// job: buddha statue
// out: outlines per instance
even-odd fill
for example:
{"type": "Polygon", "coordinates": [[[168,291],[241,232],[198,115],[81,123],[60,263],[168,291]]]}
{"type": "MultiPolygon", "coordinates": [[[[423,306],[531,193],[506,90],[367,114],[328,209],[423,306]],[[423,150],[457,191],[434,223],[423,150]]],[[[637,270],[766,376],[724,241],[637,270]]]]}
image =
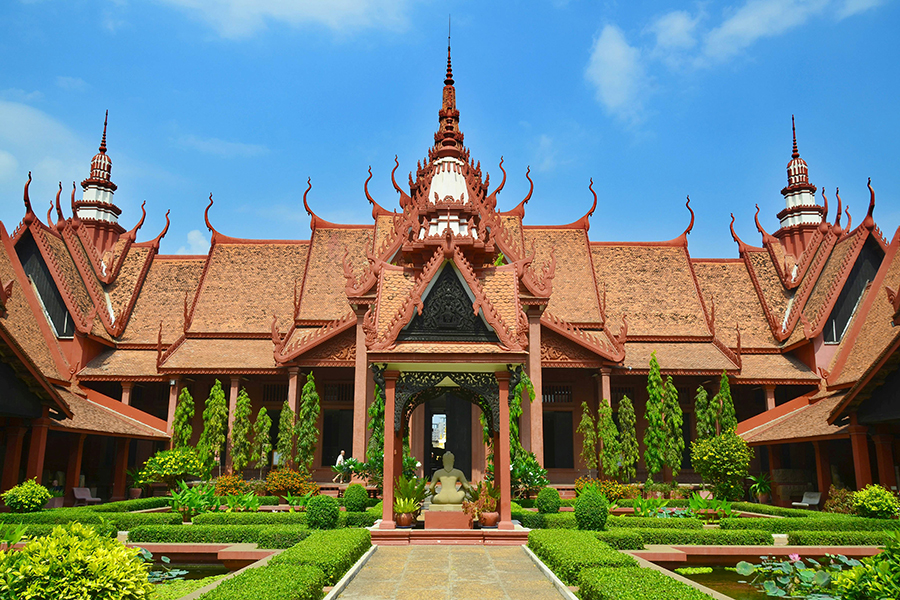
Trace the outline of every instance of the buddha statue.
{"type": "Polygon", "coordinates": [[[444,468],[435,472],[429,489],[432,495],[432,504],[447,505],[460,505],[464,499],[468,490],[471,489],[464,474],[461,470],[454,468],[454,462],[455,458],[451,451],[446,451],[443,456],[443,462],[444,468]],[[439,493],[435,495],[435,487],[439,481],[441,488],[439,493]],[[457,490],[456,486],[457,482],[461,483],[461,489],[457,490]]]}

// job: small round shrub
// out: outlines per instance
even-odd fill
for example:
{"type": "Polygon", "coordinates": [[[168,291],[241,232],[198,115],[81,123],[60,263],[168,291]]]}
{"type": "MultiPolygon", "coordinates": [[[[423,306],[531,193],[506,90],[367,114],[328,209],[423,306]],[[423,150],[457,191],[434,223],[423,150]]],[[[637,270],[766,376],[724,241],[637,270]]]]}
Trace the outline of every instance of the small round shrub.
{"type": "Polygon", "coordinates": [[[196,449],[191,447],[183,447],[169,450],[159,451],[147,460],[141,473],[142,480],[150,482],[165,482],[170,489],[176,489],[178,481],[189,480],[193,478],[202,478],[208,475],[207,470],[196,449]]]}
{"type": "Polygon", "coordinates": [[[900,503],[895,496],[891,492],[879,485],[868,485],[862,490],[855,492],[853,496],[853,507],[856,514],[861,517],[888,519],[900,514],[900,503]]]}
{"type": "Polygon", "coordinates": [[[48,535],[31,540],[21,551],[0,552],[0,568],[4,597],[44,599],[69,598],[89,598],[93,600],[138,600],[147,598],[154,588],[148,581],[147,567],[136,548],[128,548],[115,539],[101,536],[91,527],[73,522],[56,528],[48,535]]]}
{"type": "Polygon", "coordinates": [[[595,486],[585,487],[580,496],[576,499],[574,507],[575,518],[579,529],[586,530],[603,531],[605,527],[609,512],[609,503],[605,496],[603,496],[595,486]]]}
{"type": "Polygon", "coordinates": [[[853,492],[844,488],[840,488],[833,485],[829,488],[828,499],[824,504],[823,511],[826,512],[844,514],[853,514],[853,492]]]}
{"type": "Polygon", "coordinates": [[[223,475],[215,480],[215,495],[221,497],[235,495],[243,495],[250,491],[250,487],[241,475],[223,475]]]}
{"type": "Polygon", "coordinates": [[[364,511],[367,507],[368,501],[368,493],[363,485],[355,483],[348,486],[344,493],[344,505],[347,511],[358,512],[364,511]]]}
{"type": "Polygon", "coordinates": [[[561,505],[561,501],[559,493],[555,488],[549,487],[544,487],[539,492],[535,504],[539,512],[543,514],[547,514],[558,513],[561,505]]]}
{"type": "Polygon", "coordinates": [[[338,501],[333,497],[321,495],[311,497],[306,506],[307,520],[308,526],[313,529],[333,529],[337,527],[340,510],[338,501]]]}
{"type": "Polygon", "coordinates": [[[47,502],[52,497],[47,488],[37,482],[35,478],[24,482],[14,487],[2,494],[3,501],[10,510],[17,513],[34,512],[40,510],[47,502]]]}
{"type": "Polygon", "coordinates": [[[741,437],[731,430],[714,437],[695,440],[691,445],[691,457],[692,467],[703,477],[704,481],[713,483],[715,499],[736,500],[744,496],[743,481],[747,478],[749,464],[753,457],[753,451],[741,437]]]}

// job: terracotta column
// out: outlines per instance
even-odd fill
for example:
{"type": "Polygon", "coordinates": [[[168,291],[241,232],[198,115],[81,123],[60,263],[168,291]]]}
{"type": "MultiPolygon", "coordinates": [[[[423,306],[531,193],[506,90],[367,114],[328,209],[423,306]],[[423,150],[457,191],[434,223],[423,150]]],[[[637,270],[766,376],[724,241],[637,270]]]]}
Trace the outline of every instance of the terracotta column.
{"type": "Polygon", "coordinates": [[[538,307],[530,307],[528,312],[529,332],[529,353],[527,367],[527,372],[534,387],[535,397],[530,406],[530,411],[526,407],[522,408],[529,411],[530,430],[529,434],[530,451],[534,453],[540,466],[544,466],[543,449],[543,424],[542,391],[541,342],[541,330],[540,319],[542,310],[538,307]]]}
{"type": "Polygon", "coordinates": [[[120,501],[126,499],[126,480],[128,459],[130,444],[130,439],[126,438],[118,438],[116,441],[116,458],[114,468],[114,477],[111,501],[120,501]]]}
{"type": "Polygon", "coordinates": [[[352,457],[361,461],[365,461],[367,409],[367,379],[370,378],[363,326],[364,313],[357,310],[356,339],[354,374],[353,434],[352,457]]]}
{"type": "Polygon", "coordinates": [[[225,462],[226,471],[230,473],[232,469],[231,436],[236,408],[236,404],[240,386],[241,376],[230,376],[230,383],[227,423],[226,442],[225,446],[226,450],[226,464],[225,462]]]}
{"type": "Polygon", "coordinates": [[[20,420],[11,418],[8,421],[6,440],[6,450],[2,478],[2,482],[0,482],[0,490],[5,491],[13,487],[18,484],[23,446],[23,442],[26,431],[26,428],[22,426],[20,420]]]}
{"type": "Polygon", "coordinates": [[[39,484],[41,482],[45,455],[48,430],[50,424],[49,413],[49,409],[45,407],[41,418],[34,420],[31,427],[32,431],[28,452],[26,472],[26,479],[36,478],[39,484]]]}
{"type": "Polygon", "coordinates": [[[879,480],[880,485],[890,490],[892,487],[896,487],[898,483],[896,479],[894,458],[893,455],[893,436],[888,433],[878,433],[874,438],[876,453],[876,458],[879,480]]]}
{"type": "Polygon", "coordinates": [[[121,402],[125,405],[130,405],[131,399],[131,394],[134,386],[134,382],[130,381],[121,381],[122,391],[121,402]]]}
{"type": "Polygon", "coordinates": [[[499,482],[501,493],[499,530],[513,530],[514,526],[511,519],[510,445],[509,402],[509,371],[501,371],[494,374],[498,380],[500,413],[499,438],[495,443],[494,464],[495,482],[499,482]]]}
{"type": "Polygon", "coordinates": [[[65,485],[64,489],[66,496],[75,487],[79,487],[84,445],[86,434],[77,434],[72,437],[72,441],[67,468],[65,485]]]}
{"type": "Polygon", "coordinates": [[[471,415],[471,429],[472,433],[471,438],[471,477],[473,481],[479,481],[484,480],[485,474],[486,450],[486,445],[483,440],[482,427],[480,421],[481,411],[480,407],[474,406],[471,415]]]}
{"type": "Polygon", "coordinates": [[[820,508],[827,500],[830,487],[832,482],[831,477],[831,469],[827,445],[827,441],[814,441],[813,444],[815,452],[817,475],[818,490],[822,494],[820,508]]]}
{"type": "Polygon", "coordinates": [[[775,504],[779,505],[781,500],[779,487],[775,477],[775,471],[780,470],[782,466],[781,455],[781,446],[777,445],[769,445],[767,447],[769,451],[769,472],[772,489],[772,499],[775,504]]]}
{"type": "Polygon", "coordinates": [[[766,410],[771,410],[776,407],[775,398],[775,385],[764,385],[763,388],[765,392],[766,402],[766,410]]]}
{"type": "Polygon", "coordinates": [[[293,366],[295,367],[288,367],[289,380],[288,385],[288,395],[287,399],[289,406],[294,413],[296,413],[297,407],[297,403],[298,391],[300,387],[298,383],[299,371],[299,367],[293,366]]]}
{"type": "MultiPolygon", "coordinates": [[[[424,460],[426,447],[430,450],[431,446],[430,439],[430,431],[425,422],[425,405],[421,404],[413,410],[410,420],[410,449],[411,455],[424,465],[424,460]],[[429,442],[426,445],[426,436],[429,442]]],[[[417,468],[417,477],[423,477],[423,467],[417,468]]]]}
{"type": "Polygon", "coordinates": [[[172,378],[170,381],[169,400],[168,404],[167,421],[167,433],[171,436],[173,431],[174,417],[177,405],[178,396],[180,392],[180,381],[176,378],[172,378]]]}
{"type": "Polygon", "coordinates": [[[862,489],[873,482],[872,478],[867,436],[867,427],[858,424],[856,413],[852,413],[850,419],[850,425],[849,429],[857,490],[862,489]]]}
{"type": "Polygon", "coordinates": [[[611,391],[611,380],[610,378],[612,369],[609,367],[603,367],[600,369],[601,375],[601,400],[604,400],[607,405],[610,405],[612,396],[611,391]]]}
{"type": "Polygon", "coordinates": [[[393,512],[394,496],[393,484],[395,476],[395,460],[394,455],[399,452],[402,458],[402,447],[397,447],[397,435],[394,430],[395,396],[396,381],[399,376],[399,371],[385,371],[385,401],[384,434],[383,487],[383,514],[380,529],[396,529],[393,512]]]}

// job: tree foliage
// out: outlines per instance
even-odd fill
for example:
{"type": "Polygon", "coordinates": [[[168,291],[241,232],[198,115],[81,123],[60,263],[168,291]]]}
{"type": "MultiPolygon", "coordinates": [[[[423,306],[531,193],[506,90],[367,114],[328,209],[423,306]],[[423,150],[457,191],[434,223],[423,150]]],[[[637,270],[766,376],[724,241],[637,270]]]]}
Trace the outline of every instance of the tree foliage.
{"type": "Polygon", "coordinates": [[[371,431],[366,451],[366,460],[371,463],[383,460],[384,446],[384,432],[385,402],[384,391],[376,384],[374,394],[374,399],[368,409],[369,421],[367,427],[371,431]]]}
{"type": "Polygon", "coordinates": [[[616,478],[621,468],[621,445],[619,439],[619,432],[613,419],[611,406],[607,400],[602,400],[598,412],[596,429],[599,446],[599,467],[607,477],[616,478]]]}
{"type": "Polygon", "coordinates": [[[683,413],[679,403],[678,394],[671,376],[669,376],[664,387],[663,418],[665,435],[665,443],[663,463],[671,469],[673,477],[677,477],[681,465],[684,452],[683,421],[683,413]]]}
{"type": "Polygon", "coordinates": [[[618,415],[619,415],[619,437],[621,452],[621,474],[625,480],[630,480],[636,476],[636,465],[639,459],[639,449],[636,431],[636,417],[632,402],[627,396],[624,396],[619,403],[618,415]]]}
{"type": "Polygon", "coordinates": [[[301,392],[301,401],[296,423],[297,447],[297,463],[310,471],[313,464],[314,454],[319,438],[318,420],[320,413],[320,401],[315,385],[314,374],[310,372],[301,392]]]}
{"type": "Polygon", "coordinates": [[[582,435],[582,448],[580,456],[583,463],[588,470],[593,469],[597,467],[597,431],[595,419],[593,417],[587,402],[582,402],[582,417],[575,431],[582,435]]]}
{"type": "Polygon", "coordinates": [[[203,414],[204,428],[198,444],[198,449],[205,463],[211,459],[218,461],[226,442],[228,414],[228,408],[221,383],[217,378],[206,401],[203,414]]]}
{"type": "Polygon", "coordinates": [[[518,421],[523,413],[522,402],[523,396],[527,393],[528,402],[531,403],[535,397],[535,390],[532,382],[526,373],[522,370],[520,380],[514,389],[513,397],[510,402],[510,444],[511,460],[520,455],[525,453],[521,443],[518,421]]]}
{"type": "Polygon", "coordinates": [[[261,407],[258,413],[253,426],[253,439],[252,450],[250,459],[257,469],[268,464],[268,456],[272,449],[270,434],[272,423],[271,418],[268,416],[266,407],[261,407]]]}
{"type": "Polygon", "coordinates": [[[712,410],[712,406],[706,390],[702,385],[697,390],[694,403],[695,412],[697,423],[697,435],[698,439],[705,439],[716,435],[716,419],[715,414],[712,410]]]}
{"type": "Polygon", "coordinates": [[[665,387],[654,351],[650,358],[647,389],[648,393],[648,399],[646,404],[645,417],[647,424],[643,440],[645,448],[644,457],[648,472],[648,480],[652,480],[653,475],[661,471],[664,465],[666,442],[666,432],[663,417],[663,408],[665,396],[665,387]]]}
{"type": "Polygon", "coordinates": [[[294,412],[291,408],[288,400],[285,400],[280,415],[278,435],[276,445],[279,466],[286,468],[292,467],[294,462],[294,412]]]}
{"type": "Polygon", "coordinates": [[[251,425],[250,418],[252,413],[251,402],[245,388],[242,387],[237,397],[231,433],[231,456],[233,471],[240,474],[250,461],[251,451],[251,425]]]}
{"type": "Polygon", "coordinates": [[[712,407],[715,411],[717,425],[716,430],[717,435],[733,429],[737,427],[737,421],[728,378],[726,371],[724,369],[720,381],[720,386],[719,390],[712,400],[712,407]]]}
{"type": "Polygon", "coordinates": [[[192,423],[195,413],[194,401],[187,387],[183,387],[178,397],[176,408],[173,419],[172,444],[172,448],[180,448],[189,446],[193,432],[192,427],[192,423]]]}

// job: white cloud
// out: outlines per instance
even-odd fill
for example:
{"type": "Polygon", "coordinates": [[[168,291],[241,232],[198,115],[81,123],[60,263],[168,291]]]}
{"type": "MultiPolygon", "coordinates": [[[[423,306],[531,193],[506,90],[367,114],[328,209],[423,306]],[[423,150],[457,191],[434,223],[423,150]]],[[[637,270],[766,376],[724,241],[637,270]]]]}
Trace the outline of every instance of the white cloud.
{"type": "Polygon", "coordinates": [[[538,140],[538,145],[535,154],[535,160],[536,170],[540,172],[548,172],[553,170],[557,165],[557,152],[554,146],[553,140],[549,135],[541,134],[538,140]]]}
{"type": "Polygon", "coordinates": [[[700,20],[699,16],[693,18],[687,11],[674,11],[659,17],[646,29],[656,36],[656,47],[661,50],[682,49],[693,48],[696,44],[695,31],[700,20]]]}
{"type": "Polygon", "coordinates": [[[829,0],[749,0],[729,17],[707,34],[703,50],[703,58],[698,59],[698,65],[702,66],[707,60],[721,62],[733,57],[762,38],[776,36],[805,23],[809,18],[821,14],[829,5],[829,0]]]}
{"type": "Polygon", "coordinates": [[[58,76],[56,79],[56,85],[61,88],[68,91],[85,91],[89,86],[83,79],[77,77],[65,76],[58,76]]]}
{"type": "Polygon", "coordinates": [[[9,179],[13,179],[19,167],[19,164],[15,157],[10,153],[0,149],[0,181],[4,181],[9,179]]]}
{"type": "Polygon", "coordinates": [[[585,75],[589,82],[595,86],[597,98],[609,113],[632,122],[639,120],[642,110],[642,97],[649,89],[643,64],[641,58],[641,50],[628,44],[622,31],[614,25],[606,25],[594,43],[585,75]]]}
{"type": "Polygon", "coordinates": [[[210,245],[210,241],[206,237],[201,231],[196,229],[190,231],[187,235],[187,246],[180,246],[176,253],[182,255],[204,255],[208,253],[210,245]]]}
{"type": "Polygon", "coordinates": [[[16,88],[9,88],[4,90],[0,90],[0,99],[16,102],[27,103],[37,101],[43,99],[43,93],[39,91],[25,92],[24,90],[16,88]]]}
{"type": "Polygon", "coordinates": [[[885,0],[845,0],[838,9],[837,14],[838,18],[841,19],[866,11],[884,4],[885,0]]]}
{"type": "Polygon", "coordinates": [[[203,138],[192,135],[188,135],[178,138],[177,143],[182,147],[192,149],[207,154],[211,154],[225,158],[246,157],[250,157],[257,156],[268,153],[268,148],[264,145],[225,141],[217,138],[203,138]]]}
{"type": "Polygon", "coordinates": [[[303,1],[287,0],[162,0],[167,3],[183,10],[205,22],[225,38],[238,38],[250,36],[264,29],[268,22],[282,22],[296,27],[308,24],[319,24],[337,32],[370,28],[385,28],[393,30],[404,30],[409,22],[406,15],[408,6],[413,0],[307,0],[303,1]]]}

